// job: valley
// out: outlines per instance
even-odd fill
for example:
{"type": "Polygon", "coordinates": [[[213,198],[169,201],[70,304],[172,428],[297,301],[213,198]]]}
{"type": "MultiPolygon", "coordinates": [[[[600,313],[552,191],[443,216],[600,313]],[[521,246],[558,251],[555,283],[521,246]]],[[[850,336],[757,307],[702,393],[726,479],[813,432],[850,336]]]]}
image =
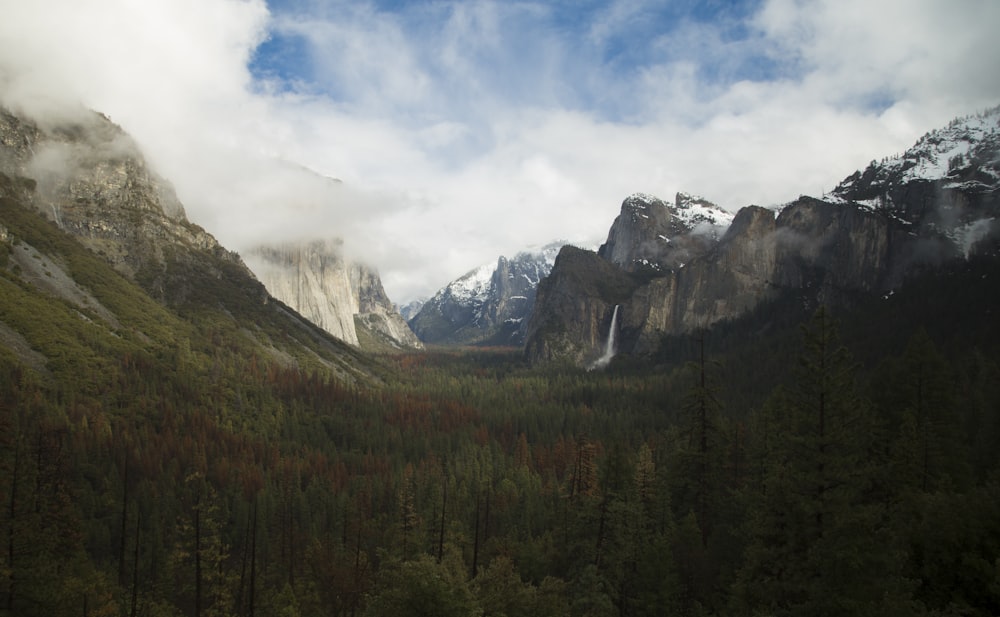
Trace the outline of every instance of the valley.
{"type": "Polygon", "coordinates": [[[1000,609],[997,572],[1000,531],[1000,333],[1000,236],[995,231],[997,160],[996,109],[932,133],[910,152],[852,176],[825,199],[801,197],[777,211],[751,206],[722,221],[706,200],[679,193],[672,204],[641,193],[627,198],[603,248],[596,252],[570,246],[498,261],[438,297],[435,345],[400,344],[401,325],[373,272],[347,263],[330,246],[272,248],[267,257],[279,273],[265,283],[237,256],[188,219],[166,182],[152,172],[126,134],[97,113],[56,129],[4,112],[0,139],[0,615],[507,615],[996,614],[1000,609]],[[37,152],[58,152],[75,162],[50,175],[38,174],[37,152]],[[336,333],[306,311],[339,297],[336,333]],[[469,290],[497,292],[463,305],[445,303],[469,290]],[[376,316],[389,329],[357,325],[376,316]],[[530,314],[517,303],[537,293],[530,314]],[[944,152],[954,163],[931,165],[944,152]],[[291,296],[271,295],[284,284],[291,296]]]}

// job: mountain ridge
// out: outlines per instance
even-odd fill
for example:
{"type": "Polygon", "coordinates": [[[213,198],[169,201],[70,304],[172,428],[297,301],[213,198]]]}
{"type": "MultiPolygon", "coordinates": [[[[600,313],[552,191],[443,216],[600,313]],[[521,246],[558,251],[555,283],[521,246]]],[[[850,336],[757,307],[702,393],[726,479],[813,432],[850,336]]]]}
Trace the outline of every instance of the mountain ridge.
{"type": "Polygon", "coordinates": [[[424,343],[450,345],[482,345],[519,346],[523,345],[527,325],[533,306],[538,283],[549,273],[562,242],[554,242],[535,250],[521,251],[511,258],[500,256],[496,262],[487,263],[473,269],[450,283],[425,302],[408,322],[411,328],[424,343]]]}
{"type": "MultiPolygon", "coordinates": [[[[105,329],[91,337],[120,336],[122,329],[137,329],[135,335],[157,345],[173,346],[175,337],[153,321],[138,316],[129,307],[140,304],[188,337],[193,328],[229,331],[234,343],[280,364],[322,368],[348,381],[373,379],[378,371],[370,360],[320,330],[270,295],[237,254],[220,245],[210,233],[189,222],[169,183],[150,170],[138,147],[127,134],[100,114],[83,110],[76,118],[45,124],[0,109],[0,198],[4,200],[5,274],[27,291],[69,304],[105,329]],[[160,309],[137,297],[145,293],[160,309]],[[58,234],[68,234],[69,242],[58,234]]],[[[19,314],[17,324],[6,322],[7,331],[15,330],[37,352],[40,336],[27,315],[19,314]]],[[[39,367],[39,357],[19,354],[39,367]]],[[[48,365],[54,358],[44,353],[48,365]]]]}
{"type": "Polygon", "coordinates": [[[879,295],[891,293],[916,272],[975,254],[989,244],[978,242],[996,234],[1000,212],[1000,107],[952,122],[948,127],[929,133],[899,157],[850,175],[825,199],[803,196],[775,209],[748,206],[738,211],[723,235],[692,242],[692,232],[669,236],[670,211],[663,200],[627,198],[609,233],[609,241],[596,253],[574,253],[571,260],[557,260],[549,277],[540,286],[524,353],[534,362],[565,360],[580,366],[589,365],[599,354],[615,304],[622,304],[620,348],[627,353],[653,353],[665,336],[690,332],[743,314],[758,304],[786,293],[807,294],[813,302],[834,306],[851,302],[855,293],[879,295]],[[621,282],[620,275],[609,275],[603,262],[627,273],[645,275],[626,294],[601,292],[601,284],[586,281],[587,277],[610,277],[621,282]],[[687,248],[682,260],[676,246],[687,248]]]}

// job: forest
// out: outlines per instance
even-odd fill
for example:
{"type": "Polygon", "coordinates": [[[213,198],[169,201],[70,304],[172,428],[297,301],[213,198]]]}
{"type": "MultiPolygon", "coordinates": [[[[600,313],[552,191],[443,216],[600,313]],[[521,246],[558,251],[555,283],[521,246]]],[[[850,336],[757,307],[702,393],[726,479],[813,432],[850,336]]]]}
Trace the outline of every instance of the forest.
{"type": "MultiPolygon", "coordinates": [[[[737,321],[665,341],[655,356],[615,358],[606,370],[528,365],[518,349],[441,349],[371,358],[371,380],[346,380],[316,363],[289,363],[246,343],[245,324],[198,304],[167,309],[112,277],[90,282],[99,301],[143,325],[143,332],[109,335],[68,305],[36,293],[8,269],[0,269],[0,323],[17,326],[49,360],[37,367],[0,345],[0,614],[109,616],[432,615],[530,616],[751,615],[1000,615],[1000,339],[995,322],[997,262],[981,258],[924,276],[890,298],[860,300],[852,307],[827,307],[788,297],[737,321]]],[[[95,267],[72,248],[56,247],[67,263],[95,267]]]]}

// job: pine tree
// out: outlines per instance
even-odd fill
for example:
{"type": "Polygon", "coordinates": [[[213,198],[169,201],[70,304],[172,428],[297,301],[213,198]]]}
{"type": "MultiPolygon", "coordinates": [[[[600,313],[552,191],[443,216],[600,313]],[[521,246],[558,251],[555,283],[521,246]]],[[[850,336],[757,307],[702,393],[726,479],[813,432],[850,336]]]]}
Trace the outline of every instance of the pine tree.
{"type": "Polygon", "coordinates": [[[968,449],[962,442],[952,371],[924,329],[919,330],[911,339],[901,359],[884,363],[876,381],[876,393],[881,410],[886,417],[893,418],[900,427],[893,448],[893,474],[898,489],[911,489],[927,492],[946,486],[966,486],[971,478],[968,449]]]}
{"type": "Polygon", "coordinates": [[[745,564],[736,590],[740,608],[769,611],[779,615],[835,615],[875,613],[883,609],[905,610],[909,593],[901,576],[902,558],[883,503],[871,497],[875,425],[868,402],[859,397],[854,381],[856,369],[848,351],[838,343],[836,330],[826,309],[820,309],[803,331],[803,349],[795,382],[788,392],[778,392],[768,403],[773,443],[767,452],[762,490],[751,499],[748,546],[745,564]]]}
{"type": "Polygon", "coordinates": [[[679,467],[682,481],[678,491],[678,505],[694,513],[703,547],[707,547],[722,487],[721,471],[722,467],[722,438],[718,424],[718,417],[721,410],[717,386],[710,377],[705,354],[705,339],[703,333],[698,336],[699,352],[698,362],[689,365],[689,369],[695,376],[695,381],[685,399],[684,406],[687,418],[686,427],[686,443],[681,444],[679,467]]]}

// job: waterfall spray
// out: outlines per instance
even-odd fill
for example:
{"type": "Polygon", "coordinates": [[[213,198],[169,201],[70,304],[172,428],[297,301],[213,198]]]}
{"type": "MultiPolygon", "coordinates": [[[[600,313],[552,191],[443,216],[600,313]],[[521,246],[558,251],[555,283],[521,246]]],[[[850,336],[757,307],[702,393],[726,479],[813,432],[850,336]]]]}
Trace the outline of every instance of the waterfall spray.
{"type": "Polygon", "coordinates": [[[608,365],[610,361],[616,353],[616,342],[618,326],[618,318],[620,305],[616,304],[614,308],[607,338],[604,352],[601,357],[596,360],[590,367],[591,370],[604,367],[608,365]]]}

